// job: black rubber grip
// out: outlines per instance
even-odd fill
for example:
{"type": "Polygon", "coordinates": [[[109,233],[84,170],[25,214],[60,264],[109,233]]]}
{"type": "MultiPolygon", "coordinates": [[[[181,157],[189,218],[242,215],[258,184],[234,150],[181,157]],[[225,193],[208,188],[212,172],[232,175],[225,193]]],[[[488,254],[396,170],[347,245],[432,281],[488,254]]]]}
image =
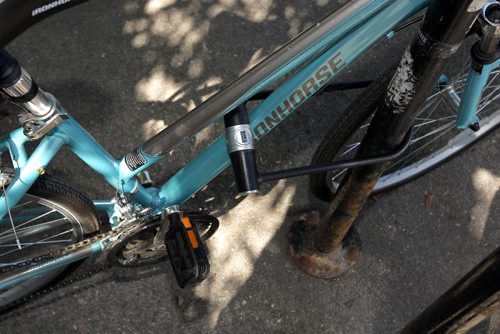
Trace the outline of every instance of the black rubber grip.
{"type": "Polygon", "coordinates": [[[0,49],[0,88],[9,87],[13,85],[18,81],[21,76],[21,67],[15,58],[10,55],[6,50],[0,49]]]}

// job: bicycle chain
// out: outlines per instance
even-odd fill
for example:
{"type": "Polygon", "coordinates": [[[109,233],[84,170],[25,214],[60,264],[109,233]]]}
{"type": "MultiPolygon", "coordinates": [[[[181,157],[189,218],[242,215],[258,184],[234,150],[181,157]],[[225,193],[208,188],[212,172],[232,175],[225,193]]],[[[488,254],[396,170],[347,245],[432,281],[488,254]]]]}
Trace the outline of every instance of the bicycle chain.
{"type": "MultiPolygon", "coordinates": [[[[21,269],[41,261],[50,260],[76,250],[97,241],[102,240],[116,236],[117,238],[106,246],[110,249],[122,238],[127,237],[128,234],[132,233],[144,226],[155,222],[160,217],[156,216],[137,224],[126,226],[118,230],[114,230],[96,235],[56,251],[52,252],[20,262],[15,265],[5,267],[0,270],[0,275],[11,271],[21,269]]],[[[6,305],[0,307],[0,314],[3,314],[14,309],[22,304],[32,301],[32,300],[46,295],[77,282],[92,276],[109,268],[114,267],[112,263],[108,262],[99,267],[77,276],[46,287],[34,292],[29,295],[16,300],[6,305]]],[[[214,233],[218,226],[218,221],[216,221],[217,224],[214,233]]],[[[7,318],[3,315],[2,319],[7,318]]],[[[210,234],[207,238],[211,236],[210,234]]]]}
{"type": "Polygon", "coordinates": [[[51,260],[64,255],[68,253],[76,250],[96,241],[101,240],[112,237],[117,234],[126,231],[120,231],[115,230],[99,234],[93,237],[88,238],[77,243],[73,244],[61,249],[29,259],[20,262],[13,265],[2,267],[0,270],[0,274],[4,274],[27,267],[38,263],[42,261],[46,261],[51,260]]]}
{"type": "MultiPolygon", "coordinates": [[[[13,265],[4,267],[0,270],[0,274],[4,274],[13,271],[18,270],[36,263],[43,261],[51,260],[55,258],[77,250],[94,242],[116,236],[120,237],[129,233],[132,233],[141,226],[151,222],[147,221],[140,224],[125,227],[119,230],[114,230],[96,235],[61,249],[26,260],[13,265]]],[[[108,262],[98,268],[93,269],[87,272],[65,281],[56,284],[50,285],[45,288],[38,290],[27,296],[18,299],[6,305],[0,307],[0,314],[10,311],[20,305],[46,295],[96,274],[112,267],[113,265],[108,262]]]]}

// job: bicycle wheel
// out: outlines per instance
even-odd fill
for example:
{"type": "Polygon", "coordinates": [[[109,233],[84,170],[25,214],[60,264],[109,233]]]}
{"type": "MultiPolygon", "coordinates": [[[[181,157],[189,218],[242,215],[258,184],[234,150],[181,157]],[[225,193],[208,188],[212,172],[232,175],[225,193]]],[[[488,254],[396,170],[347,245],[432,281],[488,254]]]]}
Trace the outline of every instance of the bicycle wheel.
{"type": "MultiPolygon", "coordinates": [[[[39,178],[17,205],[11,209],[12,221],[8,215],[0,220],[0,272],[3,266],[13,265],[17,263],[61,248],[82,240],[84,236],[99,230],[99,222],[95,208],[92,203],[81,193],[71,188],[61,180],[50,176],[44,176],[39,178]],[[15,234],[12,224],[15,226],[15,234]],[[18,247],[18,240],[21,248],[18,247]]],[[[63,267],[38,277],[27,280],[8,289],[0,290],[0,307],[32,293],[45,285],[67,268],[63,267]]]]}
{"type": "MultiPolygon", "coordinates": [[[[476,132],[469,129],[459,130],[455,127],[458,104],[464,90],[470,62],[469,51],[473,41],[468,41],[445,66],[440,79],[422,105],[414,124],[414,135],[409,147],[403,156],[392,162],[374,188],[374,194],[399,186],[433,169],[482,138],[500,125],[500,72],[498,68],[493,71],[483,92],[477,114],[480,119],[480,130],[476,132]]],[[[312,164],[317,164],[353,158],[361,141],[365,134],[371,119],[385,93],[386,88],[393,74],[393,70],[389,70],[369,86],[339,117],[339,121],[332,125],[327,134],[322,140],[313,157],[312,164]]],[[[322,200],[330,202],[347,170],[338,170],[310,176],[311,191],[322,200]]]]}

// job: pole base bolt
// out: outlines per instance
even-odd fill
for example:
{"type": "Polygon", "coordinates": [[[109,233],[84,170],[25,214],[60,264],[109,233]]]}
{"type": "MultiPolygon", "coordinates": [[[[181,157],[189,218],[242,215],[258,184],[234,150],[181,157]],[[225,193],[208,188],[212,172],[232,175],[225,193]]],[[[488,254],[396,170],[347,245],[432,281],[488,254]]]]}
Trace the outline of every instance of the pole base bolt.
{"type": "Polygon", "coordinates": [[[302,214],[298,217],[298,221],[293,223],[288,234],[288,253],[293,263],[304,272],[314,277],[332,281],[335,281],[348,272],[348,270],[358,262],[361,254],[361,242],[358,233],[353,226],[342,242],[342,246],[338,247],[335,251],[329,254],[318,253],[312,246],[311,237],[319,224],[320,218],[319,212],[311,211],[302,214]]]}

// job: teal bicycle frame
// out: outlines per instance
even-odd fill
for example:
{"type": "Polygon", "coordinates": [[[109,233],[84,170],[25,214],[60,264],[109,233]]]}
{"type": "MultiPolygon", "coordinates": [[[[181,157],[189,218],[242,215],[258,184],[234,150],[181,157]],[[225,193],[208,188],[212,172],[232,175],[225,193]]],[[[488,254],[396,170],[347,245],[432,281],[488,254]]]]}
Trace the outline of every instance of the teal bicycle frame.
{"type": "MultiPolygon", "coordinates": [[[[292,70],[302,66],[301,70],[277,88],[273,93],[250,112],[250,123],[255,140],[260,140],[296,109],[335,78],[340,72],[384,36],[390,37],[391,30],[427,6],[429,0],[361,0],[345,6],[342,10],[349,13],[328,33],[318,38],[311,45],[305,45],[302,52],[285,59],[268,75],[257,82],[253,82],[241,93],[234,93],[236,97],[207,122],[190,131],[190,135],[215,121],[292,70]]],[[[24,146],[29,140],[20,128],[0,139],[0,152],[9,151],[16,171],[16,176],[7,189],[6,194],[0,198],[0,218],[7,214],[7,201],[12,207],[21,199],[48,165],[61,147],[65,144],[82,160],[120,192],[131,195],[134,201],[144,207],[153,208],[153,214],[157,214],[167,207],[183,203],[230,165],[224,135],[219,138],[159,188],[144,188],[134,176],[161,159],[161,153],[150,154],[143,146],[138,149],[147,162],[133,172],[127,167],[125,158],[116,160],[74,120],[70,117],[61,123],[42,139],[35,151],[28,157],[24,146]]],[[[90,255],[103,251],[105,245],[100,241],[89,246],[88,251],[76,257],[66,257],[33,267],[15,279],[0,280],[0,290],[22,281],[90,255]]],[[[461,102],[465,105],[470,105],[468,99],[477,100],[483,89],[485,83],[475,80],[467,89],[467,98],[461,102]]],[[[93,202],[99,210],[107,211],[111,216],[115,209],[111,200],[97,200],[93,202]]],[[[301,35],[312,34],[323,24],[337,14],[333,13],[301,35]]],[[[231,93],[231,89],[238,90],[232,85],[217,94],[231,93]]],[[[201,105],[188,114],[195,114],[202,111],[201,105]]],[[[490,70],[500,65],[498,61],[487,70],[490,70]]],[[[482,76],[488,77],[490,71],[483,71],[482,76]]],[[[184,117],[176,123],[182,124],[184,117]]],[[[255,69],[244,75],[251,74],[255,69]]]]}

